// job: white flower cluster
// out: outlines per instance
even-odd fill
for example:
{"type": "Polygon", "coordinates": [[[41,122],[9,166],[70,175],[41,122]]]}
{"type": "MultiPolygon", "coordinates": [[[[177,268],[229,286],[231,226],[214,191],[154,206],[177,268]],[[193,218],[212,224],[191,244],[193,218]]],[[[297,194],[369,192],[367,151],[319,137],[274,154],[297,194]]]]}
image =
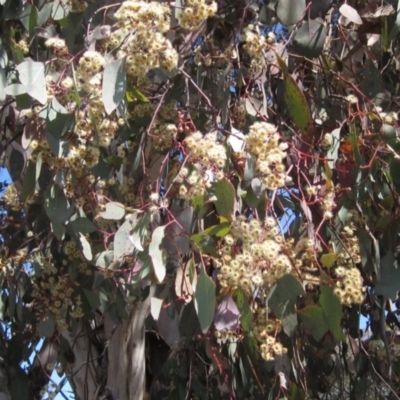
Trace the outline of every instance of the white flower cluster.
{"type": "Polygon", "coordinates": [[[275,126],[269,123],[263,122],[255,122],[250,128],[249,134],[246,137],[246,147],[250,152],[256,156],[256,169],[260,174],[263,182],[267,189],[274,190],[285,185],[285,168],[283,161],[287,155],[285,151],[289,146],[285,143],[280,143],[280,136],[275,126]]]}
{"type": "Polygon", "coordinates": [[[127,70],[128,76],[144,77],[147,70],[160,66],[170,70],[177,67],[178,61],[178,55],[171,43],[163,34],[169,30],[170,24],[170,8],[165,4],[157,2],[133,1],[125,1],[114,15],[117,20],[118,29],[111,34],[108,40],[109,46],[113,48],[120,46],[118,53],[118,58],[126,56],[127,70]]]}
{"type": "Polygon", "coordinates": [[[222,287],[234,289],[240,287],[244,289],[248,289],[252,286],[259,286],[263,284],[268,286],[272,284],[282,276],[292,271],[292,263],[289,257],[285,253],[287,250],[287,245],[284,240],[274,219],[270,217],[267,218],[264,225],[258,220],[253,219],[248,223],[242,215],[236,219],[232,225],[230,234],[226,235],[224,239],[225,245],[222,249],[224,266],[223,264],[218,277],[222,287]],[[241,253],[232,257],[232,246],[237,245],[239,239],[242,243],[241,248],[241,253]]]}
{"type": "Polygon", "coordinates": [[[257,309],[256,324],[253,331],[255,337],[260,344],[260,350],[261,356],[264,360],[269,361],[273,360],[276,356],[288,353],[287,352],[287,348],[283,347],[281,343],[277,341],[276,336],[282,329],[282,325],[280,321],[275,319],[266,319],[267,311],[263,308],[257,309]]]}
{"type": "Polygon", "coordinates": [[[251,62],[250,69],[254,72],[259,72],[267,66],[267,62],[265,56],[265,51],[269,49],[269,44],[272,39],[270,38],[266,39],[253,24],[249,24],[244,30],[241,38],[244,43],[243,48],[251,57],[251,62]]]}
{"type": "Polygon", "coordinates": [[[183,143],[188,153],[194,160],[199,162],[205,165],[214,164],[219,168],[223,168],[226,164],[227,156],[225,147],[221,144],[218,143],[216,133],[208,133],[203,137],[201,132],[197,131],[191,135],[186,138],[183,143]]]}
{"type": "Polygon", "coordinates": [[[185,7],[179,15],[179,19],[181,27],[187,30],[194,30],[198,29],[202,22],[213,16],[217,13],[218,7],[216,1],[196,0],[186,0],[185,3],[185,7]]]}
{"type": "Polygon", "coordinates": [[[177,176],[175,181],[181,184],[179,187],[179,196],[180,198],[188,201],[205,194],[206,188],[209,187],[210,183],[206,178],[207,177],[202,176],[198,170],[194,169],[190,172],[188,168],[182,167],[177,176]]]}
{"type": "Polygon", "coordinates": [[[152,135],[151,138],[155,149],[161,152],[170,149],[173,142],[176,138],[178,130],[176,125],[171,123],[160,123],[158,124],[154,124],[152,131],[152,135]]]}
{"type": "Polygon", "coordinates": [[[388,112],[383,112],[381,107],[376,107],[377,110],[379,114],[380,118],[382,118],[383,122],[386,124],[393,125],[398,119],[398,113],[394,111],[388,112]]]}

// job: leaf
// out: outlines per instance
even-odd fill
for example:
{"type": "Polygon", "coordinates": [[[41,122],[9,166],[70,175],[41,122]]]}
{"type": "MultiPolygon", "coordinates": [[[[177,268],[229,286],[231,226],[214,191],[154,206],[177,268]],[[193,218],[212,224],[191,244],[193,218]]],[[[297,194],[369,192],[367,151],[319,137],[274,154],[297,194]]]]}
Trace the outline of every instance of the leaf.
{"type": "Polygon", "coordinates": [[[271,290],[268,299],[268,305],[275,314],[277,318],[281,319],[290,314],[293,314],[295,311],[295,304],[298,296],[304,295],[304,290],[300,282],[292,275],[287,274],[280,278],[271,290]]]}
{"type": "Polygon", "coordinates": [[[11,178],[13,182],[19,179],[25,170],[27,159],[26,151],[22,148],[23,147],[14,141],[13,141],[7,150],[8,155],[7,164],[7,168],[10,174],[11,178]]]}
{"type": "Polygon", "coordinates": [[[114,252],[111,250],[107,250],[95,255],[95,266],[103,268],[108,268],[113,261],[114,257],[114,252]]]}
{"type": "Polygon", "coordinates": [[[323,254],[320,259],[321,264],[326,268],[331,268],[334,264],[337,258],[337,255],[333,252],[331,252],[327,254],[323,254]]]}
{"type": "Polygon", "coordinates": [[[134,214],[125,221],[119,228],[116,233],[114,237],[114,255],[115,259],[120,259],[124,256],[132,254],[135,248],[134,244],[130,241],[130,234],[133,228],[136,226],[138,219],[136,214],[134,214]]]}
{"type": "Polygon", "coordinates": [[[37,21],[37,25],[40,26],[41,26],[47,22],[51,14],[53,3],[51,2],[43,5],[38,14],[37,21]]]}
{"type": "Polygon", "coordinates": [[[164,280],[166,272],[166,258],[163,251],[161,247],[162,242],[165,236],[165,226],[159,226],[153,231],[152,236],[151,242],[149,246],[149,255],[152,261],[154,273],[157,279],[160,283],[164,280]]]}
{"type": "Polygon", "coordinates": [[[56,21],[59,21],[65,18],[68,14],[69,10],[65,4],[63,2],[59,1],[54,1],[53,4],[51,17],[56,21]]]}
{"type": "Polygon", "coordinates": [[[194,291],[194,289],[197,283],[197,275],[194,269],[194,264],[192,258],[185,266],[179,265],[176,271],[175,286],[175,292],[177,296],[187,303],[191,301],[194,291]]]}
{"type": "Polygon", "coordinates": [[[296,32],[293,39],[293,48],[294,52],[302,56],[309,58],[315,58],[321,55],[324,47],[326,36],[326,28],[324,24],[318,21],[312,20],[304,21],[300,28],[296,32]]]}
{"type": "Polygon", "coordinates": [[[162,308],[163,300],[155,297],[154,297],[151,298],[150,311],[152,316],[155,321],[158,321],[159,316],[162,308]]]}
{"type": "MultiPolygon", "coordinates": [[[[29,400],[29,390],[30,382],[27,375],[21,368],[22,367],[17,366],[16,370],[10,380],[10,392],[12,400],[29,400]]],[[[9,398],[6,395],[2,398],[9,398]]]]}
{"type": "Polygon", "coordinates": [[[339,9],[339,11],[345,18],[354,23],[360,25],[363,23],[361,18],[357,11],[354,8],[347,4],[343,4],[339,9]]]}
{"type": "Polygon", "coordinates": [[[36,178],[36,163],[30,161],[27,168],[22,185],[21,193],[20,198],[21,202],[25,202],[25,201],[33,192],[35,188],[37,179],[36,178]]]}
{"type": "Polygon", "coordinates": [[[103,91],[103,101],[105,110],[107,114],[111,114],[120,104],[124,100],[126,88],[126,74],[125,67],[126,59],[122,58],[112,62],[104,67],[103,79],[103,83],[102,87],[103,91]]]}
{"type": "Polygon", "coordinates": [[[225,236],[229,233],[231,225],[229,222],[224,222],[220,224],[212,226],[201,232],[192,236],[192,240],[198,241],[195,239],[200,236],[205,235],[221,237],[225,236]]]}
{"type": "Polygon", "coordinates": [[[63,190],[55,183],[51,189],[49,197],[45,201],[45,209],[47,214],[50,219],[64,223],[72,216],[73,211],[73,207],[70,207],[67,199],[65,195],[63,190]]]}
{"type": "Polygon", "coordinates": [[[239,323],[240,312],[232,297],[233,296],[228,295],[220,302],[218,306],[215,314],[214,323],[215,329],[220,331],[227,330],[236,331],[238,327],[239,323]]]}
{"type": "Polygon", "coordinates": [[[400,159],[396,158],[394,158],[390,163],[390,175],[393,183],[397,191],[400,192],[400,159]]]}
{"type": "Polygon", "coordinates": [[[397,293],[400,289],[400,269],[397,261],[392,252],[388,251],[386,255],[382,259],[380,265],[380,279],[376,283],[374,291],[378,295],[384,296],[393,300],[397,299],[397,293]]]}
{"type": "Polygon", "coordinates": [[[149,99],[143,94],[137,88],[133,86],[129,86],[126,91],[126,98],[128,103],[133,102],[137,100],[144,103],[148,103],[149,101],[149,99]]]}
{"type": "Polygon", "coordinates": [[[38,332],[41,337],[45,337],[48,338],[52,337],[55,331],[55,322],[54,315],[50,312],[48,311],[44,313],[44,314],[40,319],[38,326],[38,332]]]}
{"type": "Polygon", "coordinates": [[[99,214],[103,219],[112,220],[118,220],[122,219],[125,215],[125,209],[124,205],[118,202],[110,202],[105,205],[105,211],[100,212],[99,214]]]}
{"type": "Polygon", "coordinates": [[[281,22],[286,25],[293,25],[300,21],[304,15],[306,10],[306,0],[295,0],[297,1],[289,0],[279,0],[276,10],[277,15],[281,22]]]}
{"type": "Polygon", "coordinates": [[[217,201],[214,203],[218,213],[219,217],[224,217],[228,220],[232,220],[232,216],[235,199],[235,190],[232,184],[225,178],[220,180],[213,184],[212,189],[213,194],[217,197],[217,201]]]}
{"type": "Polygon", "coordinates": [[[25,87],[26,91],[29,95],[44,105],[47,101],[47,95],[44,70],[44,64],[41,62],[37,62],[30,60],[20,63],[16,68],[19,74],[19,78],[22,85],[25,87]]]}
{"type": "Polygon", "coordinates": [[[236,303],[241,314],[240,317],[241,326],[245,332],[250,332],[252,328],[252,313],[249,302],[247,298],[246,294],[242,289],[238,289],[236,293],[236,303]]]}
{"type": "Polygon", "coordinates": [[[286,64],[280,56],[276,54],[277,59],[279,66],[283,73],[284,77],[284,91],[283,95],[287,108],[289,116],[300,130],[306,137],[310,138],[312,133],[313,122],[310,110],[306,99],[303,93],[300,89],[291,75],[289,75],[286,64]]]}
{"type": "Polygon", "coordinates": [[[86,259],[86,260],[91,261],[93,258],[92,250],[90,244],[82,233],[77,233],[79,234],[79,238],[83,254],[86,259]]]}
{"type": "Polygon", "coordinates": [[[6,98],[5,88],[7,84],[7,82],[6,75],[4,70],[0,65],[0,101],[3,102],[6,98]]]}
{"type": "Polygon", "coordinates": [[[203,333],[207,332],[211,325],[214,317],[216,301],[215,286],[212,280],[208,277],[206,273],[205,268],[201,268],[201,269],[196,287],[195,296],[195,307],[199,320],[201,329],[203,333]]]}
{"type": "Polygon", "coordinates": [[[17,96],[22,95],[27,93],[27,90],[25,86],[21,84],[10,84],[4,88],[4,92],[6,95],[15,96],[13,97],[17,96]]]}
{"type": "Polygon", "coordinates": [[[245,144],[244,136],[243,132],[240,131],[234,128],[232,128],[231,133],[228,138],[227,142],[231,147],[234,152],[239,153],[239,152],[243,151],[245,144]]]}
{"type": "Polygon", "coordinates": [[[69,227],[76,233],[88,234],[97,230],[94,224],[87,218],[81,217],[83,218],[78,218],[74,220],[69,223],[69,227]]]}
{"type": "Polygon", "coordinates": [[[332,288],[326,285],[321,285],[320,290],[321,294],[320,295],[319,302],[322,308],[327,326],[332,333],[336,340],[341,341],[345,340],[342,329],[341,324],[343,313],[342,306],[340,301],[338,297],[334,295],[332,288]]]}
{"type": "Polygon", "coordinates": [[[323,310],[320,306],[312,305],[298,311],[298,315],[310,332],[313,337],[318,341],[322,339],[322,338],[328,330],[329,328],[326,323],[323,310]]]}

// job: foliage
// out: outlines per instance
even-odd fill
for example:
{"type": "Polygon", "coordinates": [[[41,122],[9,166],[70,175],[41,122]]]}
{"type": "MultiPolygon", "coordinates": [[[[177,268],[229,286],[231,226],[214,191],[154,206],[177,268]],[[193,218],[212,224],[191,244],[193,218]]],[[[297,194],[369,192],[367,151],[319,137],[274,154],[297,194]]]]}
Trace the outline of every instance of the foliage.
{"type": "MultiPolygon", "coordinates": [[[[174,2],[124,1],[120,3],[70,0],[21,2],[16,0],[1,0],[0,81],[2,156],[14,183],[2,186],[1,215],[1,390],[13,399],[52,398],[63,388],[49,385],[52,370],[70,381],[76,396],[83,399],[86,388],[79,384],[78,374],[94,382],[93,398],[114,398],[109,365],[120,356],[110,349],[119,326],[140,339],[143,326],[147,332],[147,386],[152,398],[178,399],[349,398],[397,398],[400,388],[398,335],[399,245],[400,143],[398,137],[398,94],[400,2],[392,1],[382,4],[357,0],[334,2],[318,0],[291,1],[181,0],[174,2]],[[91,355],[83,358],[76,341],[83,337],[91,355]],[[132,317],[144,306],[143,323],[132,326],[132,317]],[[359,330],[360,317],[367,318],[371,336],[359,330]]],[[[123,350],[129,354],[136,347],[125,340],[123,350]]]]}

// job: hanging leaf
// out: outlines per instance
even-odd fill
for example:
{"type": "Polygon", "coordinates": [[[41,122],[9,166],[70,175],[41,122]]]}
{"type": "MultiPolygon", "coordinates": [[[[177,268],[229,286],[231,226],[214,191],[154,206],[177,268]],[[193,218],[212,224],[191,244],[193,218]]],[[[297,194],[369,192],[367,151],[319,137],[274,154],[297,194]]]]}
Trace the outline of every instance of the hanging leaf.
{"type": "Polygon", "coordinates": [[[276,10],[277,15],[281,22],[286,25],[293,25],[299,22],[303,17],[305,13],[306,9],[306,0],[295,0],[297,1],[289,0],[279,0],[276,10]]]}
{"type": "Polygon", "coordinates": [[[235,200],[235,190],[232,184],[226,179],[222,179],[213,184],[212,189],[213,194],[215,195],[217,199],[214,204],[220,217],[224,217],[230,221],[232,218],[233,208],[235,200]]]}
{"type": "Polygon", "coordinates": [[[126,59],[122,58],[112,62],[104,67],[103,82],[102,90],[103,94],[103,99],[104,107],[107,113],[107,114],[111,114],[121,103],[124,99],[126,90],[126,72],[125,67],[126,59]]]}
{"type": "Polygon", "coordinates": [[[88,234],[97,230],[94,224],[87,218],[77,218],[69,223],[69,227],[76,233],[88,234]]]}
{"type": "Polygon", "coordinates": [[[294,52],[302,56],[309,58],[315,58],[321,55],[324,47],[326,36],[326,28],[324,24],[318,21],[312,20],[304,21],[301,26],[296,32],[293,38],[293,48],[294,52]]]}
{"type": "Polygon", "coordinates": [[[30,60],[20,63],[16,68],[19,74],[19,78],[22,85],[25,87],[26,91],[29,95],[44,105],[47,101],[47,95],[45,77],[44,71],[45,71],[43,62],[37,62],[30,60]]]}
{"type": "Polygon", "coordinates": [[[343,4],[339,9],[339,11],[345,18],[354,23],[360,25],[363,23],[361,18],[357,11],[354,8],[347,4],[343,4]]]}
{"type": "Polygon", "coordinates": [[[120,226],[115,235],[114,240],[114,255],[115,259],[120,259],[125,256],[132,254],[135,248],[134,244],[130,241],[130,233],[135,227],[137,223],[138,219],[136,213],[130,217],[120,226]]]}
{"type": "Polygon", "coordinates": [[[90,261],[93,259],[92,250],[90,244],[87,240],[85,236],[81,233],[79,231],[79,238],[83,254],[86,259],[86,260],[90,261]]]}
{"type": "Polygon", "coordinates": [[[55,322],[54,315],[50,312],[45,312],[43,316],[40,319],[38,326],[38,332],[41,337],[45,337],[48,338],[52,337],[55,331],[55,322]]]}
{"type": "Polygon", "coordinates": [[[7,83],[6,75],[4,70],[0,65],[0,101],[2,102],[6,99],[6,95],[5,90],[7,83]]]}
{"type": "Polygon", "coordinates": [[[320,295],[319,301],[323,311],[326,323],[329,329],[337,341],[341,341],[345,340],[341,323],[343,315],[342,305],[338,297],[334,295],[332,288],[326,285],[321,285],[320,290],[321,294],[320,295]]]}
{"type": "Polygon", "coordinates": [[[397,299],[397,294],[400,289],[400,268],[396,259],[391,251],[390,251],[381,259],[380,278],[376,283],[374,291],[376,295],[384,296],[393,300],[397,299]]]}
{"type": "Polygon", "coordinates": [[[160,226],[155,229],[152,234],[152,238],[149,247],[149,254],[152,262],[154,273],[159,283],[161,283],[164,279],[166,272],[166,258],[162,248],[161,247],[162,242],[165,236],[165,226],[160,226]]]}
{"type": "Polygon", "coordinates": [[[306,137],[311,137],[313,122],[310,110],[306,98],[293,78],[288,72],[287,66],[282,58],[277,55],[278,64],[284,76],[284,98],[288,111],[290,117],[300,130],[306,137]]]}
{"type": "Polygon", "coordinates": [[[292,275],[287,274],[280,278],[277,282],[275,286],[271,290],[268,299],[268,304],[269,306],[276,316],[276,317],[281,319],[290,314],[293,314],[295,311],[295,304],[298,296],[302,296],[304,294],[304,290],[300,282],[292,275]]]}
{"type": "Polygon", "coordinates": [[[110,202],[105,205],[105,211],[100,212],[99,214],[103,219],[112,220],[118,220],[122,219],[125,215],[125,208],[123,204],[116,202],[110,202]]]}
{"type": "Polygon", "coordinates": [[[200,323],[201,328],[203,333],[206,333],[211,325],[214,317],[216,300],[215,291],[215,286],[213,282],[207,275],[204,268],[202,268],[199,275],[198,281],[196,286],[195,297],[195,307],[200,323]]]}
{"type": "Polygon", "coordinates": [[[309,306],[303,309],[298,311],[300,318],[308,329],[313,337],[318,341],[322,339],[322,338],[329,329],[325,320],[324,313],[321,307],[315,305],[309,306]]]}

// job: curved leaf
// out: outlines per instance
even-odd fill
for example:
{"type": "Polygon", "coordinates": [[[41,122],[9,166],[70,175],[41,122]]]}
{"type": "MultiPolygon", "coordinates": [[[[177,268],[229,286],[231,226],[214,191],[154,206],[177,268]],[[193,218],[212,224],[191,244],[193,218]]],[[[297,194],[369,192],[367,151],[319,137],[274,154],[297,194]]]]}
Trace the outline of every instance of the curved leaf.
{"type": "Polygon", "coordinates": [[[16,68],[19,74],[19,78],[22,85],[25,87],[26,91],[29,95],[44,105],[47,101],[47,95],[45,78],[44,71],[45,71],[43,62],[37,62],[30,60],[20,63],[16,68]]]}
{"type": "Polygon", "coordinates": [[[156,228],[153,232],[151,242],[149,246],[149,254],[152,261],[153,269],[158,282],[163,282],[166,272],[166,258],[162,248],[161,247],[162,242],[165,236],[165,226],[161,226],[156,228]]]}
{"type": "Polygon", "coordinates": [[[306,9],[306,0],[279,0],[276,10],[277,15],[281,22],[286,25],[293,25],[300,21],[300,19],[304,16],[306,9]]]}
{"type": "Polygon", "coordinates": [[[111,114],[121,103],[124,99],[126,90],[126,77],[125,64],[126,60],[125,58],[121,58],[110,63],[106,65],[104,69],[103,82],[103,99],[104,107],[107,113],[107,114],[111,114]]]}
{"type": "Polygon", "coordinates": [[[206,333],[211,325],[214,317],[216,300],[215,291],[215,286],[213,282],[207,275],[204,268],[202,268],[199,275],[195,293],[195,307],[200,323],[201,328],[203,333],[206,333]]]}
{"type": "Polygon", "coordinates": [[[118,202],[110,202],[105,205],[105,211],[100,212],[99,214],[103,219],[114,220],[118,220],[122,219],[125,215],[125,209],[124,205],[118,202]]]}

